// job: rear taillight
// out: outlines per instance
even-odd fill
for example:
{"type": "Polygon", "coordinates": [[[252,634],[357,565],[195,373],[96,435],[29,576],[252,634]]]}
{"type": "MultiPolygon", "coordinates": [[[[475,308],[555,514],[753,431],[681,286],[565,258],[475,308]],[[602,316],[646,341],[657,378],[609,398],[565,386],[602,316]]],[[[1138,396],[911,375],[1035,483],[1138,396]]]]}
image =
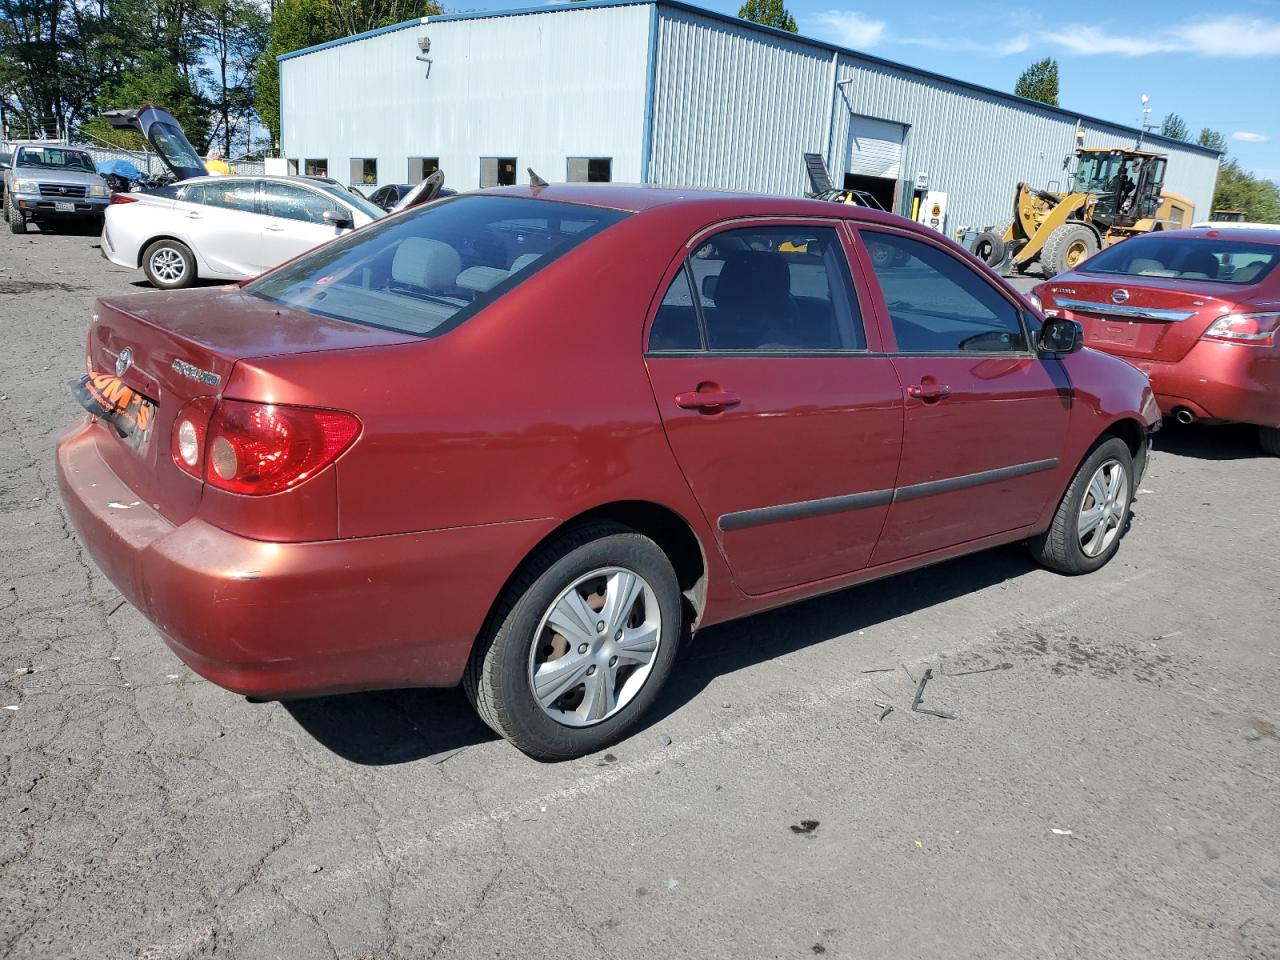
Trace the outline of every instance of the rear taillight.
{"type": "MultiPolygon", "coordinates": [[[[361,428],[360,421],[351,414],[339,411],[274,405],[222,399],[213,410],[202,446],[204,480],[211,486],[238,494],[259,495],[274,493],[297,486],[332,462],[356,440],[361,428]]],[[[182,429],[180,421],[175,427],[175,450],[179,450],[183,439],[177,436],[182,429]]]]}
{"type": "Polygon", "coordinates": [[[1277,331],[1280,327],[1280,313],[1240,313],[1223,315],[1211,325],[1202,336],[1202,339],[1236,343],[1257,346],[1273,346],[1276,342],[1277,331]]]}
{"type": "Polygon", "coordinates": [[[199,479],[204,479],[205,442],[210,419],[216,404],[216,398],[204,397],[192,401],[182,407],[174,421],[171,437],[171,457],[180,470],[199,479]]]}
{"type": "Polygon", "coordinates": [[[109,204],[125,204],[138,202],[139,198],[126,193],[113,192],[110,197],[109,204]]]}

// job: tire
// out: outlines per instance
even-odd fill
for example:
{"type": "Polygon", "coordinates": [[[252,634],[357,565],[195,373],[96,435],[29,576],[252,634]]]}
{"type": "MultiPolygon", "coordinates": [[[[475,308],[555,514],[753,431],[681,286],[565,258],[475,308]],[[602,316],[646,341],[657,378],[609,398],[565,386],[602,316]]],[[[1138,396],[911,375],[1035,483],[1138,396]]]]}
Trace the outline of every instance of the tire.
{"type": "Polygon", "coordinates": [[[652,705],[671,671],[683,631],[682,599],[672,564],[654,541],[630,528],[611,522],[595,522],[570,530],[537,552],[506,588],[473,651],[463,678],[464,691],[484,722],[528,756],[543,761],[567,760],[589,754],[617,741],[652,705]],[[611,616],[606,605],[623,595],[636,597],[629,608],[611,616]],[[582,610],[589,620],[581,631],[561,613],[582,610]],[[535,695],[535,673],[543,675],[544,702],[535,695]],[[636,578],[637,592],[615,587],[626,582],[624,573],[636,578]],[[613,704],[590,693],[612,688],[613,704]],[[624,662],[646,656],[648,665],[624,662]],[[547,622],[554,613],[557,623],[563,634],[547,622]],[[598,625],[608,619],[614,622],[601,632],[598,625]],[[588,684],[589,675],[608,682],[588,684]],[[613,640],[631,635],[615,648],[613,640]],[[657,649],[644,651],[651,639],[657,649]],[[563,659],[565,668],[549,667],[563,659]]]}
{"type": "Polygon", "coordinates": [[[27,228],[27,224],[24,213],[17,207],[10,192],[6,192],[6,201],[5,212],[11,233],[16,234],[22,234],[26,232],[27,228]]]}
{"type": "Polygon", "coordinates": [[[972,244],[971,252],[990,267],[997,267],[1003,260],[1007,249],[1002,235],[998,234],[993,230],[987,230],[980,233],[972,244]]]}
{"type": "Polygon", "coordinates": [[[1262,448],[1265,452],[1276,456],[1280,456],[1280,427],[1271,427],[1259,426],[1259,441],[1262,448]]]}
{"type": "Polygon", "coordinates": [[[1097,236],[1088,225],[1078,222],[1068,222],[1054,229],[1046,241],[1039,258],[1044,275],[1049,278],[1074,268],[1098,251],[1100,244],[1097,236]]]}
{"type": "Polygon", "coordinates": [[[1047,567],[1069,575],[1093,572],[1106,564],[1116,553],[1130,517],[1134,472],[1132,458],[1128,445],[1117,437],[1105,437],[1095,444],[1072,478],[1047,531],[1028,542],[1031,552],[1038,562],[1047,567]],[[1100,498],[1099,489],[1114,498],[1101,511],[1102,523],[1082,538],[1082,513],[1088,504],[1091,512],[1100,498]],[[1115,467],[1123,473],[1113,494],[1105,488],[1109,476],[1105,469],[1115,467]],[[1103,487],[1094,486],[1095,477],[1102,477],[1103,487]]]}
{"type": "Polygon", "coordinates": [[[176,240],[162,239],[154,242],[147,247],[143,255],[142,264],[145,274],[152,285],[163,290],[174,290],[188,287],[196,280],[196,264],[191,250],[184,244],[176,240]]]}

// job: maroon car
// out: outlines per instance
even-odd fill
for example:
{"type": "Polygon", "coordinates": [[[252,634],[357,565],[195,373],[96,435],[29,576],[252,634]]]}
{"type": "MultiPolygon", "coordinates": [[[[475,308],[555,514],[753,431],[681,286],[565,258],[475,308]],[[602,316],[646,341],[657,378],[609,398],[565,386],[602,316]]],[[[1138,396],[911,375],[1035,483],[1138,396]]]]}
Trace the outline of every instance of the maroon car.
{"type": "Polygon", "coordinates": [[[98,301],[80,397],[92,413],[59,440],[61,492],[81,540],[102,569],[192,669],[226,688],[263,699],[351,690],[463,684],[485,721],[531,756],[576,757],[613,741],[655,701],[690,630],[1004,543],[1027,540],[1042,563],[1071,574],[1098,569],[1116,552],[1159,414],[1146,378],[1126,362],[1085,350],[1075,322],[1043,319],[987,268],[947,239],[892,215],[817,201],[599,185],[481,191],[382,220],[239,286],[98,301]]]}
{"type": "Polygon", "coordinates": [[[1035,291],[1048,315],[1075,319],[1083,325],[1088,345],[1126,359],[1149,375],[1162,411],[1184,423],[1233,421],[1258,425],[1263,448],[1280,456],[1280,268],[1280,231],[1240,228],[1164,232],[1133,238],[1103,251],[1070,272],[1038,286],[1035,291]]]}

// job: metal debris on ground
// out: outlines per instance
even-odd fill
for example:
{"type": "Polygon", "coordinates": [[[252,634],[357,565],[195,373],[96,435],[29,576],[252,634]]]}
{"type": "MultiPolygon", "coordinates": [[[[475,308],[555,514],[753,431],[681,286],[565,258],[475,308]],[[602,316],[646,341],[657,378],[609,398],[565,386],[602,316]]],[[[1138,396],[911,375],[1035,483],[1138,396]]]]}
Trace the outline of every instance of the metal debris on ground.
{"type": "Polygon", "coordinates": [[[989,667],[967,670],[953,673],[940,669],[940,675],[950,678],[960,677],[981,674],[1012,669],[1013,664],[1009,662],[1002,662],[1002,663],[989,667]]]}
{"type": "Polygon", "coordinates": [[[890,672],[896,668],[871,668],[862,670],[861,673],[866,674],[890,672]]]}
{"type": "Polygon", "coordinates": [[[878,718],[877,722],[881,722],[895,709],[892,705],[887,703],[875,702],[875,706],[881,708],[881,712],[878,718]]]}
{"type": "Polygon", "coordinates": [[[667,735],[662,735],[657,738],[660,746],[666,747],[672,745],[672,738],[667,735]]]}
{"type": "Polygon", "coordinates": [[[790,829],[794,834],[805,835],[811,834],[820,826],[820,821],[808,819],[804,819],[798,824],[794,824],[790,825],[790,829]]]}
{"type": "Polygon", "coordinates": [[[933,679],[933,673],[931,668],[927,668],[919,682],[912,706],[912,711],[917,713],[935,716],[945,719],[956,719],[955,715],[947,712],[930,709],[921,706],[925,687],[929,680],[933,679]]]}

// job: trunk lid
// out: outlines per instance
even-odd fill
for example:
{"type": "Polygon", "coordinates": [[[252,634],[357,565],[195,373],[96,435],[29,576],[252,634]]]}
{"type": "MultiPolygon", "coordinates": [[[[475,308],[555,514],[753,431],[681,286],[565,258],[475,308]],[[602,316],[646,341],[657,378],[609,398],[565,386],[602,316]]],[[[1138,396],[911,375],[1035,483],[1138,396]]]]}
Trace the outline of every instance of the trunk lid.
{"type": "Polygon", "coordinates": [[[100,424],[99,451],[112,470],[143,500],[172,522],[181,523],[193,516],[199,503],[203,483],[178,469],[170,454],[171,434],[179,412],[187,403],[202,397],[219,397],[239,360],[417,341],[413,335],[362,326],[292,310],[248,294],[236,285],[198,290],[98,300],[88,336],[87,363],[91,371],[115,375],[155,404],[152,425],[143,443],[135,450],[105,424],[100,424]]]}
{"type": "Polygon", "coordinates": [[[1063,316],[1079,321],[1084,328],[1086,345],[1126,358],[1173,363],[1183,358],[1214,320],[1235,308],[1236,298],[1220,284],[1153,277],[1117,275],[1104,278],[1100,275],[1070,274],[1050,280],[1040,288],[1046,309],[1058,309],[1063,316]]]}
{"type": "Polygon", "coordinates": [[[113,128],[139,131],[179,181],[208,174],[208,170],[195,149],[187,139],[181,126],[175,118],[161,107],[146,106],[136,110],[114,110],[105,112],[103,116],[113,128]]]}

